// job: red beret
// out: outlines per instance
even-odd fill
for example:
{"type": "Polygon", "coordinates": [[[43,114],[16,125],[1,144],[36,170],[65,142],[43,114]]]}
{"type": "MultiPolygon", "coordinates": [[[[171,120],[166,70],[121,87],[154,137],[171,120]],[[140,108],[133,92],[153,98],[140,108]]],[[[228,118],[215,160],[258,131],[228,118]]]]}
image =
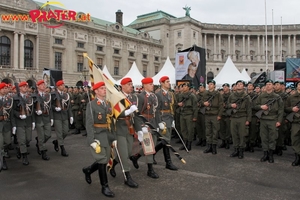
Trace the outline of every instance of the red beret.
{"type": "Polygon", "coordinates": [[[95,90],[102,86],[105,86],[105,83],[103,82],[99,82],[95,84],[94,83],[93,90],[95,90]]]}
{"type": "Polygon", "coordinates": [[[167,76],[162,76],[159,81],[159,82],[163,82],[169,79],[169,77],[167,76]]]}
{"type": "Polygon", "coordinates": [[[142,84],[146,84],[153,83],[153,79],[151,77],[147,77],[141,80],[142,84]]]}
{"type": "Polygon", "coordinates": [[[13,85],[12,90],[16,89],[15,85],[14,87],[13,85]]]}
{"type": "Polygon", "coordinates": [[[57,80],[56,86],[59,86],[64,84],[63,80],[59,80],[58,82],[57,80]]]}
{"type": "Polygon", "coordinates": [[[37,82],[37,86],[39,86],[41,84],[45,83],[44,80],[40,80],[37,82]]]}
{"type": "Polygon", "coordinates": [[[0,85],[0,89],[2,89],[7,86],[7,84],[3,82],[1,82],[0,85]]]}
{"type": "Polygon", "coordinates": [[[19,87],[26,86],[28,86],[28,83],[25,81],[19,83],[19,87]]]}
{"type": "Polygon", "coordinates": [[[122,85],[124,85],[130,82],[132,82],[132,79],[128,77],[123,79],[122,79],[120,83],[122,85]]]}

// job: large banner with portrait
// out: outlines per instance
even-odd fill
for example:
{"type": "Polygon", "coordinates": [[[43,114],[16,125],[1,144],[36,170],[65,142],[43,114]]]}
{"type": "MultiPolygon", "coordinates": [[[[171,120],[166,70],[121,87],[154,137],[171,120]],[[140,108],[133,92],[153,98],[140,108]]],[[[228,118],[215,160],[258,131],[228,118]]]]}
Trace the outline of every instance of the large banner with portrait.
{"type": "Polygon", "coordinates": [[[296,82],[300,80],[300,59],[298,58],[287,58],[286,61],[286,81],[289,82],[296,82]]]}
{"type": "Polygon", "coordinates": [[[205,49],[195,46],[192,47],[184,50],[177,53],[175,57],[175,66],[176,80],[189,80],[193,86],[198,87],[200,83],[205,83],[206,79],[206,64],[205,53],[205,49]]]}

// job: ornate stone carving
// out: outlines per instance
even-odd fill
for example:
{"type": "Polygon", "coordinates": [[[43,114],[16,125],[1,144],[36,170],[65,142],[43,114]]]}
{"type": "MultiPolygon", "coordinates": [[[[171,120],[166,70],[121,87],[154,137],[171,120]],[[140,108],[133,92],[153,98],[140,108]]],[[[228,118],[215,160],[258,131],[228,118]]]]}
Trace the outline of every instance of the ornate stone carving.
{"type": "Polygon", "coordinates": [[[53,36],[58,36],[63,38],[67,38],[67,30],[66,29],[54,28],[56,29],[52,29],[51,34],[53,36]]]}
{"type": "Polygon", "coordinates": [[[29,22],[25,22],[25,30],[27,30],[37,32],[38,30],[38,24],[36,23],[29,22]]]}
{"type": "Polygon", "coordinates": [[[77,40],[88,42],[88,34],[84,33],[76,32],[74,34],[74,39],[77,40]]]}
{"type": "Polygon", "coordinates": [[[100,44],[105,46],[106,44],[106,40],[107,39],[96,36],[94,36],[94,43],[96,44],[100,44]]]}
{"type": "Polygon", "coordinates": [[[134,44],[127,44],[127,49],[132,51],[136,51],[137,50],[137,46],[134,44]]]}
{"type": "Polygon", "coordinates": [[[117,48],[122,49],[122,42],[121,41],[113,40],[111,44],[112,44],[112,47],[116,47],[117,48]]]}

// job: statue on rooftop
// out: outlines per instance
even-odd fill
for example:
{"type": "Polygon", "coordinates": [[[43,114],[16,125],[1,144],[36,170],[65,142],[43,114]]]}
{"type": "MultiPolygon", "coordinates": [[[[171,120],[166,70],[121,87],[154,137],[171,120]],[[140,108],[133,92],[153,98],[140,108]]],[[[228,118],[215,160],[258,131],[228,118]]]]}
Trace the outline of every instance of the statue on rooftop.
{"type": "Polygon", "coordinates": [[[186,11],[185,16],[186,16],[190,17],[190,13],[191,7],[188,7],[186,4],[186,6],[182,8],[186,11]]]}

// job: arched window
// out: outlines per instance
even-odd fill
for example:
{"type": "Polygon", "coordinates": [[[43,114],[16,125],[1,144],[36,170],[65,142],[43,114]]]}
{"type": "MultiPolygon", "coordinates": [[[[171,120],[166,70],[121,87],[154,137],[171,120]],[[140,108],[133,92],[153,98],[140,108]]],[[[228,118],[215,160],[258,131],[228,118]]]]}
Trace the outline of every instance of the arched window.
{"type": "Polygon", "coordinates": [[[210,80],[214,79],[214,73],[212,72],[208,72],[207,75],[207,81],[211,81],[210,80]]]}
{"type": "Polygon", "coordinates": [[[11,43],[9,38],[5,36],[1,36],[0,39],[0,65],[8,65],[9,67],[10,63],[10,55],[11,43]]]}
{"type": "Polygon", "coordinates": [[[33,43],[29,40],[28,39],[24,41],[24,67],[27,68],[33,68],[33,43]]]}

